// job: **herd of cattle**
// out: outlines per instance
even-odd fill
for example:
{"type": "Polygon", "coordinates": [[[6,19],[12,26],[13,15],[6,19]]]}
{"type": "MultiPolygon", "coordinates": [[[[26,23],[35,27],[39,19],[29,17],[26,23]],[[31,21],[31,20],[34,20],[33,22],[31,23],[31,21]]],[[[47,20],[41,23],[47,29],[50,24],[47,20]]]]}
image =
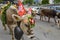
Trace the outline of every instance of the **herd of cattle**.
{"type": "Polygon", "coordinates": [[[57,23],[59,29],[60,27],[60,13],[53,9],[41,8],[38,13],[40,14],[40,20],[44,21],[43,20],[43,16],[46,21],[46,17],[48,17],[48,22],[50,22],[50,18],[53,18],[55,22],[56,25],[57,23]]]}
{"type": "MultiPolygon", "coordinates": [[[[25,34],[34,34],[32,32],[32,28],[31,30],[30,25],[28,21],[29,21],[26,15],[29,15],[27,14],[26,14],[22,17],[20,17],[17,13],[17,12],[16,8],[12,8],[14,7],[12,6],[8,8],[6,12],[6,16],[7,20],[6,18],[7,22],[7,25],[9,29],[11,34],[12,34],[12,40],[14,40],[14,33],[13,29],[17,26],[17,20],[19,22],[19,26],[23,31],[25,34]],[[24,28],[25,28],[25,29],[24,30],[24,28]],[[29,31],[31,32],[28,32],[29,31]]],[[[54,18],[55,23],[57,23],[59,28],[60,28],[60,13],[59,13],[55,10],[51,9],[47,9],[41,8],[43,9],[40,9],[38,13],[40,14],[39,17],[40,15],[40,20],[43,20],[43,16],[44,17],[46,21],[46,17],[48,17],[48,23],[50,20],[50,18],[54,18]],[[57,17],[57,18],[56,19],[56,17],[57,17]]],[[[36,15],[35,12],[32,12],[32,16],[34,17],[36,15]]],[[[6,26],[4,26],[5,31],[6,30],[6,26]]],[[[35,35],[30,35],[33,36],[35,35]]]]}
{"type": "Polygon", "coordinates": [[[47,16],[48,18],[48,22],[50,22],[50,18],[53,18],[55,22],[55,25],[56,23],[59,29],[60,27],[60,12],[57,12],[57,11],[53,9],[46,8],[42,7],[44,8],[41,7],[38,12],[38,14],[35,12],[31,13],[35,15],[36,15],[36,14],[40,16],[40,20],[44,21],[43,20],[44,17],[45,21],[47,16]]]}

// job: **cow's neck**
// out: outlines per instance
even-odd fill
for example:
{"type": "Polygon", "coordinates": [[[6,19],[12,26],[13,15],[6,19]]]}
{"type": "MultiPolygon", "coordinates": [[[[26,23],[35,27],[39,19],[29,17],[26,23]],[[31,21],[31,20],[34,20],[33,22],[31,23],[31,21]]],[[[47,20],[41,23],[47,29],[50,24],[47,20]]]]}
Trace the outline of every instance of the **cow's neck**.
{"type": "Polygon", "coordinates": [[[20,27],[21,21],[18,21],[17,24],[18,27],[20,27]]]}

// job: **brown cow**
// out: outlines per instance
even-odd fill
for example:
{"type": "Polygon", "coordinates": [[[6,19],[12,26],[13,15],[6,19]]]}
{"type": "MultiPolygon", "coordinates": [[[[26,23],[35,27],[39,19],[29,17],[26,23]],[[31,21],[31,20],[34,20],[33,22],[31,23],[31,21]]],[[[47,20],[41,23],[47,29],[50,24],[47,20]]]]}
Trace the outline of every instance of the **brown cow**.
{"type": "MultiPolygon", "coordinates": [[[[32,35],[33,33],[31,32],[30,24],[29,23],[28,17],[26,15],[28,14],[26,14],[25,16],[21,17],[17,15],[17,11],[16,8],[14,8],[14,6],[11,6],[10,8],[7,9],[7,11],[6,11],[6,20],[7,20],[7,25],[9,29],[11,34],[12,34],[12,40],[14,40],[14,31],[13,31],[16,26],[17,26],[17,21],[19,21],[20,22],[20,26],[24,33],[34,36],[34,35],[32,35]],[[20,21],[21,21],[21,22],[20,21]]],[[[6,28],[6,26],[3,27],[6,28]]]]}
{"type": "MultiPolygon", "coordinates": [[[[14,35],[13,31],[14,29],[17,25],[16,21],[14,21],[13,17],[12,19],[13,16],[11,15],[16,14],[17,16],[17,11],[16,10],[12,5],[11,7],[7,9],[6,14],[7,25],[9,29],[11,34],[12,34],[12,40],[14,40],[14,35]]],[[[6,26],[5,27],[6,29],[6,26]]]]}
{"type": "MultiPolygon", "coordinates": [[[[57,16],[56,12],[57,13],[55,10],[51,9],[41,9],[40,14],[40,21],[42,17],[42,21],[43,19],[43,15],[44,17],[47,16],[48,18],[48,22],[49,22],[51,17],[54,18],[55,22],[56,24],[56,20],[55,17],[57,16]]],[[[46,19],[46,18],[45,17],[45,19],[46,19]]]]}

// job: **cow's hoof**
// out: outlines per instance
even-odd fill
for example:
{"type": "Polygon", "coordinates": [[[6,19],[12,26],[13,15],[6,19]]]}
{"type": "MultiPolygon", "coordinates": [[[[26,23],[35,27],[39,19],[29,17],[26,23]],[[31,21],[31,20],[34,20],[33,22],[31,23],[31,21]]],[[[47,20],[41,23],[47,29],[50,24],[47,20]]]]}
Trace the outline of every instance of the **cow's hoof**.
{"type": "Polygon", "coordinates": [[[11,39],[14,40],[14,38],[11,39]]]}
{"type": "Polygon", "coordinates": [[[28,35],[27,37],[30,39],[34,38],[36,36],[32,35],[28,35]]]}
{"type": "Polygon", "coordinates": [[[29,38],[32,39],[36,36],[32,36],[32,37],[29,38]]]}

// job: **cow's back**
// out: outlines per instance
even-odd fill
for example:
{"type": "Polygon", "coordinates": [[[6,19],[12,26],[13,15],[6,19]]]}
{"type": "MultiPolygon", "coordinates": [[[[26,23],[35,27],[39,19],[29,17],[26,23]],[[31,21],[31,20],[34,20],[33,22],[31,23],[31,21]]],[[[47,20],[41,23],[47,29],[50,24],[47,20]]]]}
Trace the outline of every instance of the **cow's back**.
{"type": "Polygon", "coordinates": [[[49,9],[42,9],[41,12],[41,14],[44,14],[46,16],[55,17],[57,12],[55,10],[49,9]]]}
{"type": "Polygon", "coordinates": [[[13,24],[14,20],[12,18],[12,14],[17,14],[17,11],[15,9],[9,8],[9,10],[8,8],[6,12],[7,24],[13,24]]]}
{"type": "Polygon", "coordinates": [[[12,11],[10,8],[6,11],[6,14],[7,24],[9,24],[13,23],[12,14],[11,10],[12,11]]]}
{"type": "Polygon", "coordinates": [[[56,10],[51,10],[51,13],[50,13],[52,17],[55,17],[57,12],[56,10]]]}

